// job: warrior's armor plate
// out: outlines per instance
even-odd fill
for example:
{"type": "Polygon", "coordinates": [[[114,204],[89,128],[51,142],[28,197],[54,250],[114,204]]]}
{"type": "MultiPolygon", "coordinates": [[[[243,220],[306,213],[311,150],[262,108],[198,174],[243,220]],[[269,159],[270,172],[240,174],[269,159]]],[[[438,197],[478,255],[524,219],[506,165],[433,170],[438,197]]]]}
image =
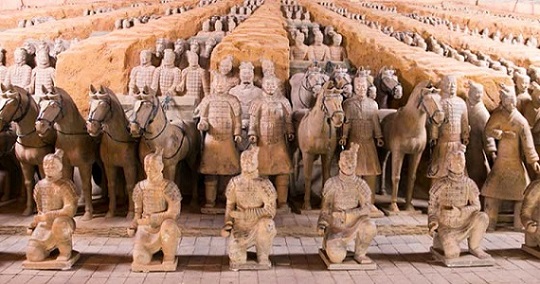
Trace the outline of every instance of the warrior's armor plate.
{"type": "Polygon", "coordinates": [[[50,90],[54,85],[55,69],[52,67],[42,68],[36,67],[32,72],[32,77],[35,78],[34,87],[35,96],[36,95],[45,95],[42,91],[42,86],[43,86],[48,90],[50,90]]]}
{"type": "Polygon", "coordinates": [[[136,87],[140,90],[142,90],[145,86],[150,87],[152,87],[152,83],[154,75],[155,67],[151,65],[147,66],[138,66],[133,68],[130,75],[129,89],[132,90],[136,87]]]}
{"type": "Polygon", "coordinates": [[[4,85],[12,85],[17,86],[22,88],[26,88],[30,85],[31,81],[32,70],[31,67],[25,64],[21,66],[17,65],[14,65],[8,68],[6,77],[4,81],[4,85]]]}

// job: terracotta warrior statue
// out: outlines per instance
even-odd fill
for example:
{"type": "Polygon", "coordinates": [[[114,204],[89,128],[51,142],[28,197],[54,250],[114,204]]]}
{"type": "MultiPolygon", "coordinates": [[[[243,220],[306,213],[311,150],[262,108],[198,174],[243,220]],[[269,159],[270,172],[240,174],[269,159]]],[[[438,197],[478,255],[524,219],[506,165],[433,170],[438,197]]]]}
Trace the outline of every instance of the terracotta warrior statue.
{"type": "Polygon", "coordinates": [[[164,38],[159,38],[156,40],[156,44],[155,51],[152,55],[152,59],[151,61],[153,66],[158,67],[161,65],[161,62],[163,58],[165,49],[167,49],[168,42],[169,41],[164,38]]]}
{"type": "Polygon", "coordinates": [[[538,222],[540,222],[540,180],[535,180],[529,185],[525,191],[523,204],[520,215],[522,223],[525,228],[525,242],[524,247],[531,248],[540,251],[540,231],[538,228],[538,222]]]}
{"type": "Polygon", "coordinates": [[[530,88],[530,93],[531,99],[523,102],[522,109],[522,114],[527,120],[531,128],[531,129],[536,151],[539,153],[540,149],[540,84],[533,81],[530,88]]]}
{"type": "Polygon", "coordinates": [[[211,36],[212,32],[210,30],[211,26],[210,28],[211,23],[210,19],[206,19],[208,20],[203,21],[201,30],[195,35],[198,37],[204,37],[211,36]]]}
{"type": "Polygon", "coordinates": [[[154,72],[156,68],[152,64],[152,52],[149,50],[142,50],[140,53],[140,65],[133,68],[130,74],[130,79],[128,87],[129,91],[129,95],[134,95],[136,89],[141,90],[146,86],[148,87],[152,86],[152,81],[154,76],[154,72]]]}
{"type": "Polygon", "coordinates": [[[294,40],[295,44],[290,49],[290,56],[291,60],[308,60],[308,52],[309,48],[308,46],[304,44],[305,38],[305,34],[299,31],[295,32],[294,40]]]}
{"type": "Polygon", "coordinates": [[[230,90],[230,94],[238,98],[242,108],[242,138],[245,143],[239,144],[239,149],[242,151],[246,149],[249,145],[249,141],[247,136],[248,132],[250,117],[249,111],[251,106],[252,102],[262,97],[262,90],[258,87],[254,85],[254,65],[250,62],[241,62],[239,69],[240,69],[240,84],[236,86],[230,90]]]}
{"type": "Polygon", "coordinates": [[[515,85],[517,101],[516,107],[522,114],[523,112],[523,105],[526,101],[530,101],[531,97],[528,91],[528,90],[530,86],[530,78],[528,75],[516,72],[515,74],[514,72],[515,85]]]}
{"type": "Polygon", "coordinates": [[[74,257],[72,248],[73,248],[72,236],[76,226],[73,218],[77,210],[77,196],[75,186],[71,180],[62,177],[62,172],[63,166],[62,161],[64,152],[58,148],[55,153],[46,155],[43,160],[43,165],[45,177],[36,184],[34,191],[34,198],[38,212],[28,230],[33,231],[27,247],[26,255],[28,262],[41,262],[46,260],[54,249],[58,249],[59,253],[56,261],[67,262],[74,257]]]}
{"type": "Polygon", "coordinates": [[[356,168],[358,145],[353,143],[348,150],[341,151],[339,162],[339,174],[327,180],[324,186],[322,194],[322,206],[318,221],[318,230],[319,234],[324,236],[323,243],[323,249],[331,263],[342,263],[347,254],[347,246],[350,241],[354,240],[355,244],[354,249],[354,258],[358,263],[363,264],[372,263],[372,260],[366,256],[369,245],[377,233],[377,228],[374,222],[368,217],[371,210],[371,191],[369,187],[362,178],[356,175],[356,168]]]}
{"type": "Polygon", "coordinates": [[[144,159],[144,168],[147,178],[141,182],[137,183],[133,191],[134,210],[135,216],[127,234],[131,236],[135,235],[133,254],[132,270],[137,271],[144,271],[153,270],[168,271],[176,269],[176,251],[181,234],[180,230],[177,224],[177,219],[180,213],[182,197],[178,188],[174,182],[164,179],[162,171],[164,167],[162,155],[163,149],[155,153],[148,154],[144,159]],[[161,264],[161,268],[151,269],[140,267],[150,265],[154,254],[159,251],[163,251],[163,259],[161,264]]]}
{"type": "Polygon", "coordinates": [[[323,32],[317,31],[314,34],[314,40],[313,44],[309,46],[308,51],[308,60],[313,61],[320,61],[318,62],[330,60],[330,51],[329,47],[323,44],[323,41],[324,37],[322,33],[323,32]]]}
{"type": "Polygon", "coordinates": [[[241,119],[242,111],[240,103],[236,97],[226,93],[227,83],[222,77],[216,77],[213,81],[213,93],[203,98],[196,111],[200,116],[200,121],[197,127],[201,131],[206,133],[204,137],[201,164],[199,169],[200,173],[205,174],[205,190],[206,202],[204,207],[209,208],[215,207],[218,186],[219,176],[229,176],[238,174],[240,171],[240,163],[239,154],[235,147],[235,143],[242,143],[241,130],[241,119]]]}
{"type": "Polygon", "coordinates": [[[27,51],[23,48],[17,48],[14,52],[14,64],[7,69],[7,73],[4,81],[4,85],[11,85],[20,87],[30,92],[30,87],[31,81],[32,71],[31,67],[26,64],[27,51]]]}
{"type": "Polygon", "coordinates": [[[435,125],[431,129],[431,133],[430,143],[434,145],[431,163],[428,170],[428,178],[437,179],[447,175],[447,154],[459,148],[462,144],[467,145],[469,142],[469,124],[468,119],[467,106],[463,99],[457,96],[457,80],[455,76],[451,75],[443,76],[441,83],[441,104],[445,114],[445,121],[438,129],[435,125]]]}
{"type": "Polygon", "coordinates": [[[493,149],[495,146],[495,141],[493,137],[489,137],[484,133],[485,126],[490,116],[490,115],[482,100],[484,93],[484,89],[483,85],[470,81],[468,82],[469,90],[467,98],[468,119],[470,124],[470,141],[467,146],[467,150],[465,154],[466,158],[467,172],[470,178],[474,180],[480,189],[483,185],[490,170],[490,164],[488,161],[492,160],[492,157],[488,157],[489,149],[493,149]]]}
{"type": "MultiPolygon", "coordinates": [[[[356,175],[361,176],[367,183],[371,189],[371,194],[370,201],[374,203],[376,188],[377,190],[377,176],[381,174],[381,169],[377,152],[376,145],[380,147],[384,146],[383,136],[379,120],[377,103],[372,99],[367,97],[369,84],[368,77],[364,76],[357,76],[354,80],[354,91],[343,103],[343,109],[345,113],[346,120],[343,129],[342,136],[339,142],[342,146],[349,148],[354,144],[358,147],[356,175]]],[[[372,211],[379,211],[373,205],[372,206],[372,211]]]]}
{"type": "Polygon", "coordinates": [[[342,35],[336,32],[332,32],[332,44],[329,48],[330,54],[330,60],[335,61],[342,61],[346,59],[347,58],[345,49],[342,45],[341,47],[342,41],[342,35]]]}
{"type": "Polygon", "coordinates": [[[187,50],[187,41],[183,39],[177,39],[174,44],[174,51],[176,55],[175,58],[175,66],[179,68],[181,70],[185,69],[188,65],[187,58],[185,53],[187,50]]]}
{"type": "MultiPolygon", "coordinates": [[[[226,93],[230,93],[228,92],[234,87],[240,83],[240,81],[237,77],[233,76],[233,56],[231,55],[227,55],[226,57],[222,59],[219,63],[218,70],[213,70],[211,74],[212,76],[212,80],[215,80],[216,77],[221,77],[221,79],[225,81],[226,85],[226,93]]],[[[211,90],[211,93],[213,93],[213,90],[211,90]]]]}
{"type": "Polygon", "coordinates": [[[294,139],[294,128],[292,122],[292,108],[288,100],[284,97],[277,93],[278,87],[278,79],[275,77],[264,77],[262,85],[263,91],[261,98],[253,101],[251,106],[250,113],[249,131],[248,134],[250,143],[259,145],[259,173],[264,176],[275,176],[275,187],[277,188],[278,208],[286,207],[288,194],[289,176],[292,172],[292,162],[288,150],[287,141],[292,142],[294,139]]]}
{"type": "Polygon", "coordinates": [[[184,94],[184,96],[193,97],[195,98],[195,107],[201,102],[202,98],[208,95],[209,91],[207,71],[200,67],[199,63],[199,59],[198,54],[190,50],[186,52],[189,66],[183,70],[182,69],[180,83],[178,86],[177,91],[184,94]]]}
{"type": "MultiPolygon", "coordinates": [[[[284,81],[279,79],[276,74],[275,71],[275,66],[273,61],[268,59],[262,58],[260,60],[263,78],[266,77],[274,77],[277,79],[278,89],[276,90],[276,94],[281,96],[285,96],[286,94],[284,81]]],[[[262,86],[262,79],[258,82],[256,82],[256,84],[262,86]]]]}
{"type": "Polygon", "coordinates": [[[486,125],[485,132],[487,136],[498,140],[498,144],[487,150],[491,155],[496,157],[493,168],[488,175],[483,187],[481,193],[485,198],[485,210],[489,217],[490,221],[490,230],[495,230],[497,222],[500,204],[502,200],[509,200],[515,202],[514,211],[514,227],[518,229],[522,227],[519,218],[524,191],[529,182],[529,178],[523,166],[522,159],[524,159],[536,173],[540,173],[540,166],[538,163],[539,158],[534,146],[534,143],[529,125],[526,120],[516,108],[516,96],[513,86],[502,85],[500,92],[500,106],[494,110],[486,125]]]}
{"type": "Polygon", "coordinates": [[[220,232],[223,237],[229,237],[228,250],[229,250],[230,268],[234,270],[242,269],[247,263],[247,250],[251,247],[256,246],[257,262],[256,268],[265,269],[272,267],[269,258],[272,248],[273,240],[277,233],[273,219],[276,214],[276,192],[271,182],[266,178],[260,177],[258,170],[259,164],[258,160],[259,152],[259,148],[253,145],[251,148],[243,152],[241,156],[241,166],[242,170],[241,174],[231,179],[227,186],[226,191],[227,204],[225,214],[225,224],[220,232]]]}
{"type": "Polygon", "coordinates": [[[160,67],[156,68],[154,72],[151,86],[154,91],[156,91],[156,95],[169,96],[176,96],[176,87],[180,84],[181,70],[177,67],[175,67],[175,52],[171,49],[166,49],[163,54],[163,59],[160,67]]]}
{"type": "Polygon", "coordinates": [[[43,87],[48,90],[52,89],[53,86],[55,86],[55,68],[51,67],[49,58],[49,54],[44,51],[38,51],[36,54],[36,60],[37,66],[32,70],[32,74],[30,88],[30,93],[37,95],[43,95],[42,88],[43,87]]]}
{"type": "Polygon", "coordinates": [[[7,71],[8,68],[5,65],[5,50],[4,50],[0,48],[0,82],[2,82],[3,83],[6,77],[7,71]]]}
{"type": "Polygon", "coordinates": [[[429,192],[428,221],[429,234],[433,236],[433,249],[443,249],[446,260],[447,259],[459,258],[461,252],[460,243],[467,238],[470,253],[475,256],[481,259],[489,258],[491,256],[483,251],[480,245],[489,223],[488,217],[486,213],[480,211],[481,207],[479,196],[479,190],[475,182],[465,175],[465,146],[463,145],[461,149],[448,153],[447,176],[441,178],[435,181],[429,192]]]}

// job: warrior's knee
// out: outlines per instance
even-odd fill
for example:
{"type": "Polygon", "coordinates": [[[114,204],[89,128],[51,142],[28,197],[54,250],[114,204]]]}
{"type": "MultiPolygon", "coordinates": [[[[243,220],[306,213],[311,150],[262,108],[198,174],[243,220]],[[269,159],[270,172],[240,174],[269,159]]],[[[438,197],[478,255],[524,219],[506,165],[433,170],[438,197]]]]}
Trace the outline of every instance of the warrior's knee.
{"type": "Polygon", "coordinates": [[[173,237],[174,238],[178,238],[180,235],[180,231],[175,221],[171,219],[166,219],[168,220],[164,220],[161,226],[160,231],[162,238],[164,237],[169,238],[173,237]]]}
{"type": "Polygon", "coordinates": [[[345,244],[344,246],[340,241],[331,241],[327,242],[325,250],[327,255],[329,259],[332,263],[342,263],[345,258],[347,253],[347,249],[345,244]]]}
{"type": "Polygon", "coordinates": [[[58,236],[62,236],[64,238],[71,238],[73,231],[71,227],[70,222],[71,221],[69,217],[61,216],[63,217],[57,217],[53,222],[51,228],[52,232],[58,237],[58,236]]]}
{"type": "Polygon", "coordinates": [[[363,223],[361,226],[361,227],[363,231],[363,235],[367,238],[372,239],[376,236],[377,232],[377,227],[375,223],[371,220],[367,220],[361,223],[363,223]]]}
{"type": "Polygon", "coordinates": [[[474,216],[474,218],[473,222],[474,222],[479,226],[487,228],[487,227],[489,224],[489,217],[487,213],[483,212],[476,212],[474,216]]]}
{"type": "Polygon", "coordinates": [[[30,240],[29,244],[28,244],[26,252],[26,256],[27,260],[34,262],[43,261],[48,255],[48,254],[45,249],[40,243],[36,241],[30,240]]]}
{"type": "Polygon", "coordinates": [[[151,262],[153,254],[148,251],[144,246],[140,245],[136,245],[133,250],[133,260],[135,263],[144,264],[148,264],[151,262]]]}
{"type": "Polygon", "coordinates": [[[264,218],[259,221],[258,226],[260,230],[261,231],[271,236],[275,236],[277,233],[273,219],[268,218],[264,218]]]}

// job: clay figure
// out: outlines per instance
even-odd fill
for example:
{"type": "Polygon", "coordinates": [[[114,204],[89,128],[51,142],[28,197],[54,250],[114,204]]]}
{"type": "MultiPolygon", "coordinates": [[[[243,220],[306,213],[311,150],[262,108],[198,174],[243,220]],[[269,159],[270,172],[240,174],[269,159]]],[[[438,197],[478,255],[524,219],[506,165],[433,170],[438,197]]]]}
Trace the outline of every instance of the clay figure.
{"type": "Polygon", "coordinates": [[[7,86],[12,85],[20,87],[26,90],[26,91],[30,91],[30,87],[32,71],[31,67],[26,64],[26,60],[27,54],[26,50],[22,48],[17,48],[14,52],[14,65],[10,66],[7,70],[6,76],[4,80],[4,85],[7,86]]]}
{"type": "Polygon", "coordinates": [[[5,50],[0,49],[0,81],[2,84],[5,80],[7,73],[7,69],[8,69],[5,65],[5,50]]]}
{"type": "Polygon", "coordinates": [[[515,89],[511,86],[501,85],[500,96],[500,106],[493,112],[486,125],[485,132],[488,137],[492,137],[498,141],[498,145],[488,149],[489,153],[496,158],[492,170],[488,176],[480,193],[485,197],[485,210],[489,217],[490,221],[489,230],[494,230],[497,224],[499,207],[502,200],[509,200],[514,202],[514,227],[519,229],[522,227],[519,218],[524,191],[529,182],[529,178],[523,166],[522,159],[526,161],[536,173],[540,173],[539,157],[534,147],[534,143],[529,125],[526,119],[517,111],[515,89]]]}
{"type": "Polygon", "coordinates": [[[177,224],[177,218],[179,217],[182,197],[178,188],[175,183],[163,177],[163,155],[162,150],[156,153],[148,154],[144,159],[144,166],[147,177],[147,179],[137,183],[133,191],[134,210],[135,215],[132,223],[127,233],[131,236],[135,235],[134,244],[132,270],[137,271],[159,270],[162,271],[174,271],[176,268],[176,251],[181,234],[180,230],[177,224]],[[152,269],[143,266],[150,266],[154,254],[161,250],[163,253],[163,259],[161,263],[156,265],[159,269],[152,269]]]}
{"type": "Polygon", "coordinates": [[[188,65],[187,58],[185,53],[187,50],[187,41],[183,39],[177,39],[174,44],[174,51],[176,55],[175,58],[175,66],[181,69],[181,70],[185,69],[188,65]]]}
{"type": "Polygon", "coordinates": [[[346,52],[343,46],[341,46],[342,42],[342,35],[336,32],[333,32],[331,36],[332,36],[332,43],[329,47],[330,54],[329,59],[333,61],[342,61],[346,59],[347,58],[346,53],[346,52]]]}
{"type": "Polygon", "coordinates": [[[523,105],[525,101],[530,101],[531,97],[528,91],[528,89],[530,86],[530,81],[531,83],[530,77],[525,74],[520,73],[515,71],[514,75],[516,94],[517,102],[516,107],[522,114],[523,112],[523,105]]]}
{"type": "Polygon", "coordinates": [[[313,61],[326,61],[331,59],[330,55],[330,51],[329,47],[323,44],[323,36],[322,32],[318,31],[317,30],[314,34],[314,43],[308,47],[308,60],[313,61]]]}
{"type": "Polygon", "coordinates": [[[305,37],[304,33],[298,31],[295,33],[294,40],[295,44],[290,49],[290,56],[291,60],[308,60],[308,54],[309,48],[308,46],[304,44],[305,37]]]}
{"type": "Polygon", "coordinates": [[[270,181],[266,178],[259,176],[258,168],[259,166],[258,158],[259,152],[258,147],[252,146],[253,147],[243,152],[241,156],[241,166],[242,170],[241,174],[231,179],[227,186],[226,191],[227,202],[225,214],[225,224],[220,232],[223,237],[229,237],[228,247],[230,264],[230,269],[235,270],[246,268],[268,269],[272,266],[269,257],[272,248],[273,240],[277,233],[273,219],[276,214],[276,199],[277,195],[275,189],[270,181]],[[257,259],[256,264],[249,264],[247,257],[247,250],[254,246],[256,247],[257,259]]]}
{"type": "Polygon", "coordinates": [[[207,71],[199,66],[199,58],[196,52],[190,50],[185,53],[187,57],[189,66],[181,71],[181,79],[176,91],[180,92],[185,96],[192,97],[196,100],[194,106],[196,106],[201,102],[202,98],[208,95],[209,91],[209,87],[207,71]]]}
{"type": "Polygon", "coordinates": [[[523,205],[520,213],[520,217],[525,229],[525,242],[523,246],[524,249],[531,252],[538,257],[540,257],[540,232],[538,228],[538,223],[540,220],[540,180],[535,181],[531,182],[525,191],[523,205]]]}
{"type": "Polygon", "coordinates": [[[43,51],[38,51],[36,55],[36,59],[37,65],[32,71],[30,87],[30,93],[40,96],[45,94],[42,91],[43,88],[47,89],[51,89],[55,84],[55,69],[50,65],[49,54],[43,51]]]}
{"type": "Polygon", "coordinates": [[[129,91],[129,95],[135,95],[135,87],[142,90],[145,86],[149,88],[152,84],[152,81],[154,76],[154,72],[156,68],[152,64],[151,59],[152,61],[152,52],[149,50],[142,50],[140,53],[140,65],[133,68],[130,74],[130,79],[128,87],[129,91]]]}
{"type": "Polygon", "coordinates": [[[366,255],[369,245],[377,233],[377,228],[374,222],[370,220],[369,215],[371,208],[371,192],[368,185],[356,174],[356,168],[358,144],[352,143],[349,149],[341,152],[339,162],[339,175],[331,178],[325,182],[322,195],[322,206],[318,221],[318,230],[319,234],[324,235],[323,244],[323,249],[330,262],[335,263],[342,263],[347,254],[347,246],[350,241],[354,240],[355,244],[354,249],[354,259],[360,264],[368,264],[373,262],[366,255]]]}
{"type": "Polygon", "coordinates": [[[156,68],[154,72],[151,86],[154,91],[156,91],[156,95],[171,96],[176,96],[176,87],[180,84],[181,72],[180,68],[174,66],[175,60],[175,52],[171,49],[166,49],[163,54],[163,59],[160,67],[156,68]]]}
{"type": "MultiPolygon", "coordinates": [[[[212,73],[212,80],[215,80],[216,77],[221,77],[221,80],[224,80],[227,86],[226,87],[226,93],[229,93],[230,89],[231,89],[240,83],[240,81],[237,77],[233,76],[233,57],[232,55],[228,55],[219,62],[218,70],[213,70],[212,73]]],[[[215,91],[211,90],[212,94],[215,91]]]]}

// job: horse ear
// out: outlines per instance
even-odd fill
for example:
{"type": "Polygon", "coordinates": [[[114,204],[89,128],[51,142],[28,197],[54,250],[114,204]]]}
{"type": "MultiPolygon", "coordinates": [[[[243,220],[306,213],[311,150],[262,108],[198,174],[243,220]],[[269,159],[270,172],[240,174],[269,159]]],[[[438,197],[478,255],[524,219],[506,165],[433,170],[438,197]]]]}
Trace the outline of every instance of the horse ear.
{"type": "Polygon", "coordinates": [[[3,83],[0,83],[0,90],[2,93],[5,92],[6,89],[3,83]]]}
{"type": "Polygon", "coordinates": [[[89,89],[90,87],[90,92],[93,94],[95,94],[97,91],[93,85],[94,84],[90,84],[90,85],[89,89]]]}
{"type": "Polygon", "coordinates": [[[150,88],[148,86],[144,86],[142,93],[146,95],[149,94],[150,94],[150,88]]]}
{"type": "Polygon", "coordinates": [[[134,95],[135,94],[141,93],[140,92],[139,88],[135,85],[133,91],[134,95]]]}
{"type": "Polygon", "coordinates": [[[43,94],[47,94],[48,92],[47,88],[43,85],[42,84],[41,89],[43,94]]]}
{"type": "Polygon", "coordinates": [[[103,85],[100,85],[100,90],[98,91],[102,94],[105,94],[106,92],[106,91],[103,85]]]}

